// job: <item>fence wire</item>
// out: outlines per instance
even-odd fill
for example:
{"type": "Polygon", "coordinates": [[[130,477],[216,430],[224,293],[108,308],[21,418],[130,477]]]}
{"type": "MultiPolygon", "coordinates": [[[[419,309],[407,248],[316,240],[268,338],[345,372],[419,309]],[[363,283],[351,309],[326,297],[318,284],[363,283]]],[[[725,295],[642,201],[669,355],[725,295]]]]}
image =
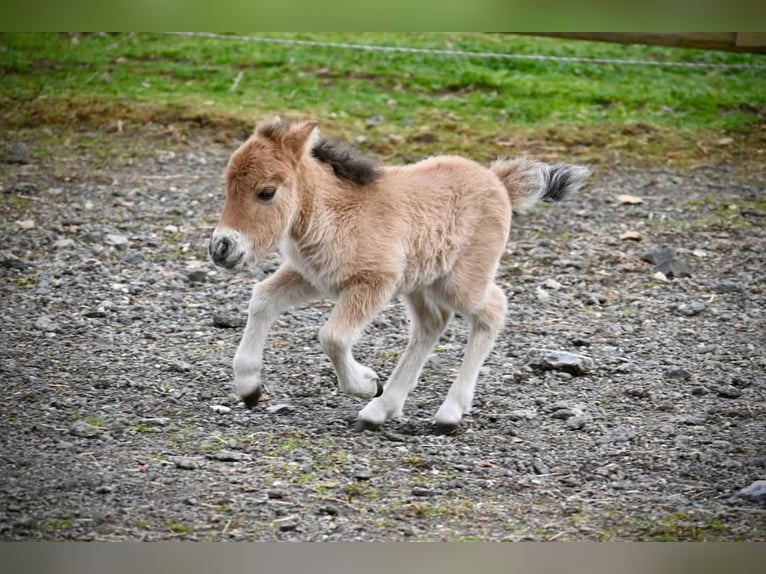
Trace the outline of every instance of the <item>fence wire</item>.
{"type": "Polygon", "coordinates": [[[202,38],[307,47],[313,47],[376,52],[419,54],[438,56],[463,57],[512,60],[518,60],[605,65],[620,65],[712,69],[729,69],[766,70],[766,65],[735,63],[679,62],[625,59],[572,57],[535,54],[518,54],[495,52],[424,48],[334,42],[253,36],[235,35],[204,32],[167,32],[171,35],[202,38]]]}

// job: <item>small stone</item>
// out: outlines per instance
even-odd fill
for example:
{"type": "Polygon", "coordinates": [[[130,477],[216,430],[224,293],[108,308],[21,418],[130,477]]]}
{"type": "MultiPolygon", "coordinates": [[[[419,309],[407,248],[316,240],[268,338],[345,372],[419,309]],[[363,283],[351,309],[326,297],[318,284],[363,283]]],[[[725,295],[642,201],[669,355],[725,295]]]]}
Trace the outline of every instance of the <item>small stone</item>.
{"type": "Polygon", "coordinates": [[[194,459],[186,457],[180,457],[173,460],[176,467],[177,468],[185,470],[194,470],[199,468],[199,464],[194,459]]]}
{"type": "Polygon", "coordinates": [[[222,405],[211,405],[210,409],[217,413],[224,414],[231,412],[232,408],[222,405]]]}
{"type": "Polygon", "coordinates": [[[537,417],[537,413],[530,409],[519,409],[508,412],[508,418],[513,421],[522,420],[531,420],[537,417]]]}
{"type": "Polygon", "coordinates": [[[625,394],[637,398],[650,398],[652,392],[648,389],[639,387],[630,388],[625,390],[625,394]]]}
{"type": "Polygon", "coordinates": [[[72,247],[75,245],[75,241],[70,238],[63,238],[58,240],[53,243],[53,247],[57,249],[62,249],[72,247]]]}
{"type": "Polygon", "coordinates": [[[560,290],[562,288],[562,284],[554,279],[549,279],[544,282],[544,286],[548,288],[549,289],[556,291],[560,290]]]}
{"type": "Polygon", "coordinates": [[[740,397],[742,393],[740,389],[735,386],[731,385],[723,385],[715,388],[717,395],[724,398],[734,399],[740,397]]]}
{"type": "Polygon", "coordinates": [[[167,233],[172,233],[170,234],[178,233],[179,231],[179,227],[171,224],[164,227],[163,230],[167,233]]]}
{"type": "Polygon", "coordinates": [[[103,318],[107,316],[107,312],[101,309],[97,309],[95,310],[88,311],[83,314],[83,317],[88,318],[103,318]]]}
{"type": "Polygon", "coordinates": [[[111,493],[114,491],[114,487],[113,487],[109,485],[102,485],[98,487],[97,486],[96,492],[99,494],[106,494],[111,493]]]}
{"type": "Polygon", "coordinates": [[[551,301],[551,296],[548,292],[541,288],[537,287],[535,292],[537,300],[541,303],[547,303],[551,301]]]}
{"type": "Polygon", "coordinates": [[[691,269],[688,264],[676,258],[676,250],[671,247],[665,246],[650,251],[641,256],[644,260],[655,265],[655,271],[663,273],[667,278],[680,277],[687,277],[691,276],[691,269]]]}
{"type": "Polygon", "coordinates": [[[374,115],[372,116],[367,118],[365,122],[366,127],[373,127],[381,123],[385,120],[384,116],[380,115],[374,115]]]}
{"type": "Polygon", "coordinates": [[[356,469],[352,474],[352,478],[358,481],[366,481],[371,479],[373,475],[369,470],[363,469],[356,469]]]}
{"type": "Polygon", "coordinates": [[[41,315],[35,322],[35,327],[40,330],[48,332],[56,332],[59,328],[58,324],[53,321],[50,317],[46,315],[41,315]]]}
{"type": "Polygon", "coordinates": [[[6,154],[4,158],[4,162],[10,164],[25,164],[29,163],[29,149],[26,143],[20,142],[12,142],[8,147],[6,154]]]}
{"type": "Polygon", "coordinates": [[[622,194],[617,196],[617,201],[621,204],[636,205],[644,203],[643,199],[639,197],[627,194],[622,194]]]}
{"type": "Polygon", "coordinates": [[[551,470],[542,460],[538,459],[534,459],[533,464],[533,468],[536,474],[540,475],[544,475],[551,474],[551,470]]]}
{"type": "Polygon", "coordinates": [[[291,405],[283,403],[271,405],[266,408],[266,411],[271,414],[287,413],[292,411],[294,409],[291,405]]]}
{"type": "Polygon", "coordinates": [[[691,379],[692,377],[691,373],[681,368],[674,368],[672,369],[666,370],[663,374],[664,377],[670,379],[682,380],[686,381],[691,379]]]}
{"type": "Polygon", "coordinates": [[[707,420],[707,416],[704,414],[699,414],[695,415],[692,415],[681,417],[678,422],[690,426],[699,426],[704,425],[707,420]]]}
{"type": "Polygon", "coordinates": [[[338,509],[334,506],[329,505],[325,505],[320,507],[317,511],[318,515],[335,516],[340,515],[338,509]]]}
{"type": "Polygon", "coordinates": [[[543,349],[534,349],[528,356],[528,365],[534,369],[564,371],[576,376],[582,375],[588,372],[592,366],[593,362],[590,358],[583,355],[562,351],[543,349]]]}
{"type": "Polygon", "coordinates": [[[207,272],[203,269],[191,268],[193,269],[187,269],[184,273],[185,278],[192,284],[202,283],[206,281],[207,277],[207,272]]]}
{"type": "Polygon", "coordinates": [[[708,389],[706,387],[702,386],[696,386],[692,388],[691,393],[694,396],[702,396],[708,393],[708,389]]]}
{"type": "Polygon", "coordinates": [[[126,253],[122,260],[125,263],[132,265],[138,264],[143,262],[144,258],[142,253],[137,251],[131,251],[126,253]]]}
{"type": "Polygon", "coordinates": [[[286,497],[286,493],[284,491],[275,489],[271,489],[267,491],[267,498],[274,500],[281,500],[285,498],[286,497]]]}
{"type": "Polygon", "coordinates": [[[103,430],[99,427],[91,424],[85,421],[76,421],[70,428],[70,434],[83,438],[94,438],[102,434],[103,430]]]}
{"type": "Polygon", "coordinates": [[[420,497],[427,497],[434,496],[439,494],[439,492],[434,490],[418,486],[412,487],[411,493],[413,496],[420,497]]]}
{"type": "Polygon", "coordinates": [[[629,442],[638,435],[638,431],[632,428],[625,426],[617,426],[607,431],[598,441],[603,444],[608,443],[614,443],[629,442]]]}
{"type": "Polygon", "coordinates": [[[568,430],[580,430],[584,428],[587,422],[587,417],[583,416],[575,416],[570,418],[566,421],[565,425],[568,430]]]}
{"type": "Polygon", "coordinates": [[[698,315],[703,312],[707,308],[704,302],[697,300],[693,300],[689,302],[681,304],[677,307],[678,312],[686,316],[694,316],[698,315]]]}
{"type": "Polygon", "coordinates": [[[218,328],[240,328],[245,326],[247,317],[223,313],[214,313],[212,319],[214,326],[218,328]]]}
{"type": "Polygon", "coordinates": [[[35,221],[30,219],[26,220],[21,220],[16,222],[17,227],[22,230],[30,230],[35,228],[35,221]]]}
{"type": "Polygon", "coordinates": [[[193,366],[189,363],[184,361],[178,360],[179,361],[174,361],[169,364],[169,369],[176,372],[185,373],[191,372],[193,370],[193,366]]]}
{"type": "Polygon", "coordinates": [[[766,480],[760,480],[755,481],[747,487],[743,488],[739,491],[739,496],[755,501],[766,504],[766,480]]]}
{"type": "Polygon", "coordinates": [[[246,456],[244,453],[235,451],[216,451],[208,453],[208,458],[219,461],[224,462],[235,462],[243,460],[246,456]]]}
{"type": "Polygon", "coordinates": [[[636,231],[629,230],[624,232],[620,235],[620,239],[622,240],[637,241],[641,241],[643,238],[640,232],[636,231]]]}
{"type": "Polygon", "coordinates": [[[272,523],[273,526],[283,532],[291,531],[296,530],[299,524],[299,517],[296,515],[292,515],[274,520],[272,523]]]}
{"type": "Polygon", "coordinates": [[[123,246],[129,244],[129,239],[127,236],[119,234],[107,234],[104,239],[105,243],[109,245],[116,246],[123,246]]]}
{"type": "Polygon", "coordinates": [[[568,409],[561,409],[554,412],[550,417],[558,419],[566,420],[575,416],[575,412],[573,410],[566,408],[568,409]]]}
{"type": "Polygon", "coordinates": [[[719,293],[739,292],[743,290],[742,286],[734,281],[724,280],[717,283],[713,285],[713,290],[719,293]]]}

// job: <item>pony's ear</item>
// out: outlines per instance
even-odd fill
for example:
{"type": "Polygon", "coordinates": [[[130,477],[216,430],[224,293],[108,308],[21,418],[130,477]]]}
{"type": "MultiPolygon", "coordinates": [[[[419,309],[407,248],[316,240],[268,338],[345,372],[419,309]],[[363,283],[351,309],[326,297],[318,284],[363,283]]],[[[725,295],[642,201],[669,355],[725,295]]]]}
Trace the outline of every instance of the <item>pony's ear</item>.
{"type": "Polygon", "coordinates": [[[287,151],[297,160],[310,150],[319,138],[318,122],[314,120],[309,120],[292,126],[283,139],[283,148],[287,151]]]}
{"type": "Polygon", "coordinates": [[[258,122],[255,126],[254,133],[270,139],[276,136],[279,136],[286,132],[289,125],[289,123],[284,121],[278,116],[272,116],[258,122]]]}

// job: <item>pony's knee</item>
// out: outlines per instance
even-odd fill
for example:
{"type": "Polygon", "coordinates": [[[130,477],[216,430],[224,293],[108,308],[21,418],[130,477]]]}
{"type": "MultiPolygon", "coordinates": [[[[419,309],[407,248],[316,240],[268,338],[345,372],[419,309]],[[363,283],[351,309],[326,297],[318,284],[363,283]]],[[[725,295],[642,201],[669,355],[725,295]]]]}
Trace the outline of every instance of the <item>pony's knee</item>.
{"type": "Polygon", "coordinates": [[[474,327],[488,330],[495,334],[504,327],[507,308],[507,297],[499,287],[493,284],[490,287],[487,295],[486,302],[482,309],[474,315],[474,327]]]}

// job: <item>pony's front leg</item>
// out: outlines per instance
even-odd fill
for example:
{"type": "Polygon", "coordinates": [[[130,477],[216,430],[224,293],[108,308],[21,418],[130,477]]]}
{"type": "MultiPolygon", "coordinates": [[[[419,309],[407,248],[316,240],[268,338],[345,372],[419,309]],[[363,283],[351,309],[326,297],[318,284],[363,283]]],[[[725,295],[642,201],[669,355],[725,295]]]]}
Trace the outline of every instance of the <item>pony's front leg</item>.
{"type": "Polygon", "coordinates": [[[347,394],[363,398],[368,398],[381,395],[383,388],[376,373],[371,369],[360,364],[353,358],[352,347],[358,339],[364,327],[390,298],[394,290],[393,285],[381,281],[355,284],[345,289],[341,294],[328,320],[320,331],[320,340],[323,350],[330,358],[335,368],[341,390],[347,394]]]}
{"type": "Polygon", "coordinates": [[[234,359],[235,390],[249,409],[256,405],[262,393],[261,370],[263,351],[268,331],[272,323],[283,311],[316,295],[316,289],[288,264],[283,264],[274,274],[254,287],[250,303],[247,324],[234,359]]]}

